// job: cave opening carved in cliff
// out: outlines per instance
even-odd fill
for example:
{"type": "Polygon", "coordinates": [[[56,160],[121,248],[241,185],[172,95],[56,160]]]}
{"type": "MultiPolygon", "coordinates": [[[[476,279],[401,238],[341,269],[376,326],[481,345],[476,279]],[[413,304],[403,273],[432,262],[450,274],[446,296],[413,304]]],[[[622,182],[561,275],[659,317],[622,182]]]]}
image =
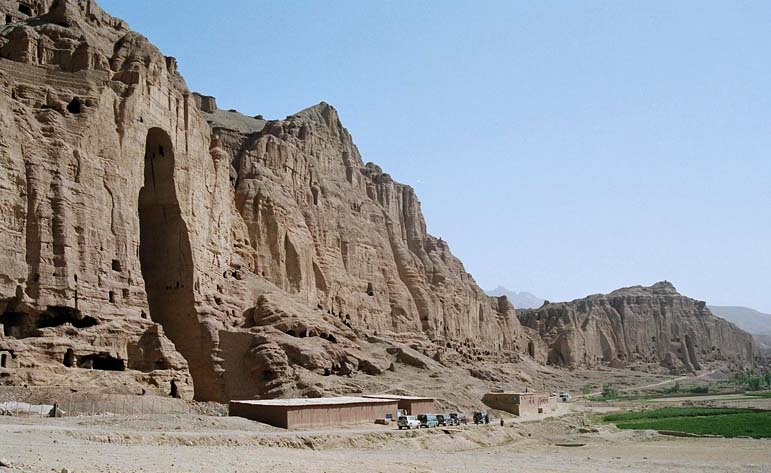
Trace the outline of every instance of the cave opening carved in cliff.
{"type": "Polygon", "coordinates": [[[208,356],[209,349],[204,342],[201,328],[194,305],[194,270],[192,252],[186,223],[182,216],[175,183],[175,157],[172,143],[168,134],[160,128],[153,128],[148,132],[144,161],[144,184],[139,194],[140,245],[139,250],[140,261],[150,312],[150,319],[162,325],[166,334],[187,361],[193,380],[196,399],[211,399],[211,394],[206,392],[211,381],[208,356]]]}
{"type": "Polygon", "coordinates": [[[84,329],[98,325],[98,321],[92,317],[84,315],[78,310],[70,307],[58,306],[50,306],[44,311],[40,312],[29,310],[7,311],[0,314],[0,324],[3,328],[3,336],[23,339],[42,335],[37,331],[41,329],[59,327],[68,324],[77,329],[84,329]]]}

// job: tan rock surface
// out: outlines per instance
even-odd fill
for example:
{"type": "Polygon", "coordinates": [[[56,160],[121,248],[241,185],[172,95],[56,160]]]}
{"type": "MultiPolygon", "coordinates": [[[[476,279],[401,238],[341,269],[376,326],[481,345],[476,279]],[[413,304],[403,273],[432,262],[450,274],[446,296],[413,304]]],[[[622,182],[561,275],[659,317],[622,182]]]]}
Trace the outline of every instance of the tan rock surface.
{"type": "Polygon", "coordinates": [[[620,289],[607,295],[595,295],[565,303],[548,303],[538,309],[519,311],[519,317],[523,325],[537,329],[549,346],[548,362],[561,365],[590,367],[605,364],[615,367],[638,365],[654,368],[659,365],[674,372],[693,372],[717,363],[739,369],[753,364],[752,336],[730,323],[713,315],[703,302],[680,295],[669,282],[660,282],[648,287],[638,286],[620,289]]]}
{"type": "Polygon", "coordinates": [[[361,369],[374,375],[388,368],[400,355],[365,355],[360,346],[375,332],[397,344],[404,333],[427,352],[454,351],[448,358],[469,361],[482,357],[515,361],[537,337],[521,328],[509,303],[485,296],[442,240],[429,236],[413,189],[396,183],[376,166],[364,164],[333,108],[323,103],[282,121],[271,122],[218,110],[214,98],[191,94],[170,59],[122,22],[107,15],[92,1],[35,2],[27,16],[14,1],[0,4],[11,21],[0,29],[0,193],[3,201],[0,210],[0,311],[4,328],[1,348],[12,349],[19,368],[138,370],[181,383],[189,393],[191,374],[197,399],[220,399],[297,392],[298,369],[330,376],[346,376],[361,369]],[[212,133],[202,114],[224,123],[212,133]]]}
{"type": "MultiPolygon", "coordinates": [[[[182,395],[206,401],[259,396],[312,395],[358,389],[365,383],[348,383],[348,377],[386,375],[398,365],[433,372],[450,365],[491,378],[477,363],[546,362],[549,350],[536,329],[522,327],[507,299],[487,297],[441,239],[429,235],[414,189],[396,182],[373,163],[365,164],[334,108],[324,102],[281,120],[271,121],[217,109],[215,98],[191,93],[177,70],[176,62],[89,0],[59,0],[19,3],[0,0],[0,11],[9,22],[0,27],[0,320],[0,350],[10,354],[15,379],[32,385],[75,382],[83,370],[102,370],[118,383],[142,383],[166,393],[174,380],[182,395]]],[[[726,334],[724,350],[733,357],[735,339],[726,334]]],[[[534,324],[552,346],[549,332],[534,324]]]]}

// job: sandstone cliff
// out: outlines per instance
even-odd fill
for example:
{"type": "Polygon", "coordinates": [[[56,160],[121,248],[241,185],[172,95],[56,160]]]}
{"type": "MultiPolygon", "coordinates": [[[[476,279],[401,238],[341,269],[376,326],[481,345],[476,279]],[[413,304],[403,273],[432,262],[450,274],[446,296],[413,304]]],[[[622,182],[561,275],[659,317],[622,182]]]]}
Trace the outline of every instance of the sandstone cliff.
{"type": "Polygon", "coordinates": [[[251,271],[287,292],[355,327],[367,330],[420,333],[451,346],[464,344],[494,351],[521,349],[521,328],[506,300],[486,296],[450,251],[447,243],[428,234],[418,200],[412,188],[398,183],[371,162],[364,165],[351,137],[343,127],[334,108],[323,102],[280,121],[267,122],[260,131],[247,135],[235,134],[212,119],[212,128],[234,163],[235,204],[245,223],[256,256],[251,271]]]}
{"type": "Polygon", "coordinates": [[[711,361],[739,365],[751,359],[746,335],[709,314],[702,304],[678,295],[666,285],[631,289],[523,313],[524,327],[506,298],[486,296],[443,240],[429,235],[414,189],[396,182],[376,164],[365,163],[334,108],[324,102],[277,121],[217,109],[215,99],[190,92],[172,59],[89,0],[42,0],[23,2],[0,0],[0,12],[6,20],[0,31],[0,353],[2,382],[18,384],[86,384],[144,393],[145,387],[168,394],[174,381],[183,396],[204,400],[352,392],[366,384],[356,380],[383,374],[399,365],[435,373],[451,365],[481,379],[498,379],[479,365],[511,362],[577,364],[663,363],[674,369],[696,369],[711,361]]]}
{"type": "Polygon", "coordinates": [[[663,367],[673,372],[689,372],[704,369],[716,363],[737,368],[751,365],[753,360],[752,336],[732,324],[713,315],[703,302],[680,295],[669,282],[660,282],[649,287],[638,286],[620,289],[607,295],[595,295],[569,302],[545,304],[538,309],[518,311],[521,323],[538,331],[549,346],[548,362],[553,364],[590,367],[606,364],[616,367],[626,366],[663,367]]]}
{"type": "Polygon", "coordinates": [[[6,24],[0,28],[0,349],[11,354],[17,382],[34,384],[69,378],[82,369],[111,370],[166,391],[174,379],[185,395],[204,400],[305,393],[324,376],[377,375],[395,362],[426,366],[438,359],[460,365],[482,359],[513,361],[528,355],[545,361],[545,347],[534,331],[521,327],[507,299],[487,297],[442,240],[429,236],[414,190],[395,181],[374,164],[365,164],[333,107],[323,103],[281,120],[267,121],[217,109],[213,99],[190,93],[172,58],[164,56],[143,37],[101,10],[93,0],[53,0],[23,3],[0,1],[6,24]]]}

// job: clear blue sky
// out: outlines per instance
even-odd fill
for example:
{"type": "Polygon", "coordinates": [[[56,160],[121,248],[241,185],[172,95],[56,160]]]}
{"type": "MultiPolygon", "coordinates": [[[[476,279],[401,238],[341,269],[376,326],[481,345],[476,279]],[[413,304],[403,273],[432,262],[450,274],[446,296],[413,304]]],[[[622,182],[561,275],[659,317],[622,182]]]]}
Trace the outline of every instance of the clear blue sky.
{"type": "Polygon", "coordinates": [[[571,299],[624,286],[670,279],[682,293],[716,304],[746,305],[771,313],[771,5],[766,1],[404,1],[100,0],[100,4],[176,58],[191,89],[218,97],[219,106],[279,119],[323,100],[335,105],[366,160],[376,162],[397,179],[417,188],[431,233],[444,238],[484,289],[501,284],[513,290],[528,290],[551,300],[571,299]]]}

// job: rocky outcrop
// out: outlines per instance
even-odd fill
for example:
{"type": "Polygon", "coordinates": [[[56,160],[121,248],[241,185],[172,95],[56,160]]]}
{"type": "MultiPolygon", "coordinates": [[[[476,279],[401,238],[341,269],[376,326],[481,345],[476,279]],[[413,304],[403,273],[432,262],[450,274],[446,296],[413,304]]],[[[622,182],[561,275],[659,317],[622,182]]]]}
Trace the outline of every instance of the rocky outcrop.
{"type": "Polygon", "coordinates": [[[22,1],[14,0],[0,0],[0,13],[2,13],[2,24],[6,25],[30,19],[48,12],[54,0],[26,0],[22,1]]]}
{"type": "Polygon", "coordinates": [[[190,92],[177,70],[176,59],[162,55],[149,41],[100,9],[93,0],[39,0],[20,3],[0,0],[0,13],[6,17],[0,33],[0,352],[13,381],[30,385],[72,382],[82,370],[101,370],[120,387],[133,382],[163,392],[204,400],[342,393],[357,389],[348,379],[385,374],[398,368],[438,372],[445,366],[458,366],[481,379],[498,379],[477,364],[532,360],[565,363],[627,362],[635,356],[693,370],[710,360],[738,363],[744,359],[744,337],[680,295],[655,295],[665,301],[615,303],[609,295],[606,309],[558,309],[523,316],[524,328],[506,297],[487,297],[442,239],[429,235],[415,190],[397,182],[377,165],[364,162],[333,106],[321,103],[278,121],[218,109],[215,98],[190,92]],[[644,321],[658,306],[662,327],[644,321]],[[635,342],[637,337],[654,337],[655,350],[635,342]]]}
{"type": "Polygon", "coordinates": [[[707,368],[715,363],[738,368],[753,365],[752,337],[732,324],[713,315],[703,302],[680,295],[669,282],[660,282],[649,287],[638,286],[620,289],[607,295],[595,295],[569,302],[545,304],[538,309],[519,311],[519,317],[522,324],[538,331],[548,345],[548,362],[557,365],[591,367],[604,364],[616,367],[626,366],[663,367],[673,372],[691,372],[707,368]]]}
{"type": "Polygon", "coordinates": [[[210,128],[199,115],[173,58],[165,57],[143,37],[129,30],[126,24],[105,14],[93,1],[58,0],[40,3],[28,18],[13,16],[10,23],[0,28],[0,246],[0,324],[4,325],[2,344],[14,344],[21,367],[62,365],[64,347],[71,343],[76,360],[99,350],[118,360],[113,364],[90,364],[95,369],[123,366],[151,370],[161,379],[177,378],[179,384],[190,384],[190,369],[201,398],[217,398],[223,390],[217,366],[217,320],[233,310],[213,303],[222,274],[220,254],[232,263],[231,234],[215,231],[233,218],[227,163],[220,166],[210,150],[210,128]],[[160,347],[172,345],[188,360],[187,364],[131,360],[128,347],[138,343],[155,322],[163,325],[166,333],[158,332],[160,347]],[[46,349],[39,348],[41,336],[54,328],[62,328],[46,349]],[[82,317],[50,317],[52,313],[82,313],[82,317]],[[83,326],[81,319],[94,320],[94,326],[83,326]]]}
{"type": "Polygon", "coordinates": [[[233,140],[233,133],[211,122],[214,129],[235,167],[235,202],[248,230],[250,244],[256,254],[252,271],[285,291],[361,330],[423,333],[430,338],[445,343],[465,343],[496,352],[522,350],[523,336],[510,305],[485,295],[450,251],[447,243],[428,234],[418,200],[412,188],[398,183],[372,163],[364,165],[348,132],[344,129],[334,108],[322,103],[283,120],[268,122],[261,131],[233,140]]]}
{"type": "Polygon", "coordinates": [[[0,27],[0,325],[0,351],[12,350],[14,364],[23,370],[48,369],[66,378],[68,370],[89,369],[136,373],[166,392],[174,379],[182,394],[206,400],[312,392],[315,377],[376,375],[396,363],[415,363],[408,350],[458,365],[483,359],[511,361],[527,355],[543,359],[542,343],[535,332],[521,327],[507,299],[487,297],[442,240],[429,235],[413,188],[395,182],[375,164],[365,164],[333,107],[323,103],[276,122],[217,109],[214,98],[190,93],[172,58],[163,56],[149,41],[100,9],[93,0],[45,0],[25,3],[0,2],[8,23],[0,27]],[[372,336],[398,349],[392,352],[366,349],[372,336]]]}

